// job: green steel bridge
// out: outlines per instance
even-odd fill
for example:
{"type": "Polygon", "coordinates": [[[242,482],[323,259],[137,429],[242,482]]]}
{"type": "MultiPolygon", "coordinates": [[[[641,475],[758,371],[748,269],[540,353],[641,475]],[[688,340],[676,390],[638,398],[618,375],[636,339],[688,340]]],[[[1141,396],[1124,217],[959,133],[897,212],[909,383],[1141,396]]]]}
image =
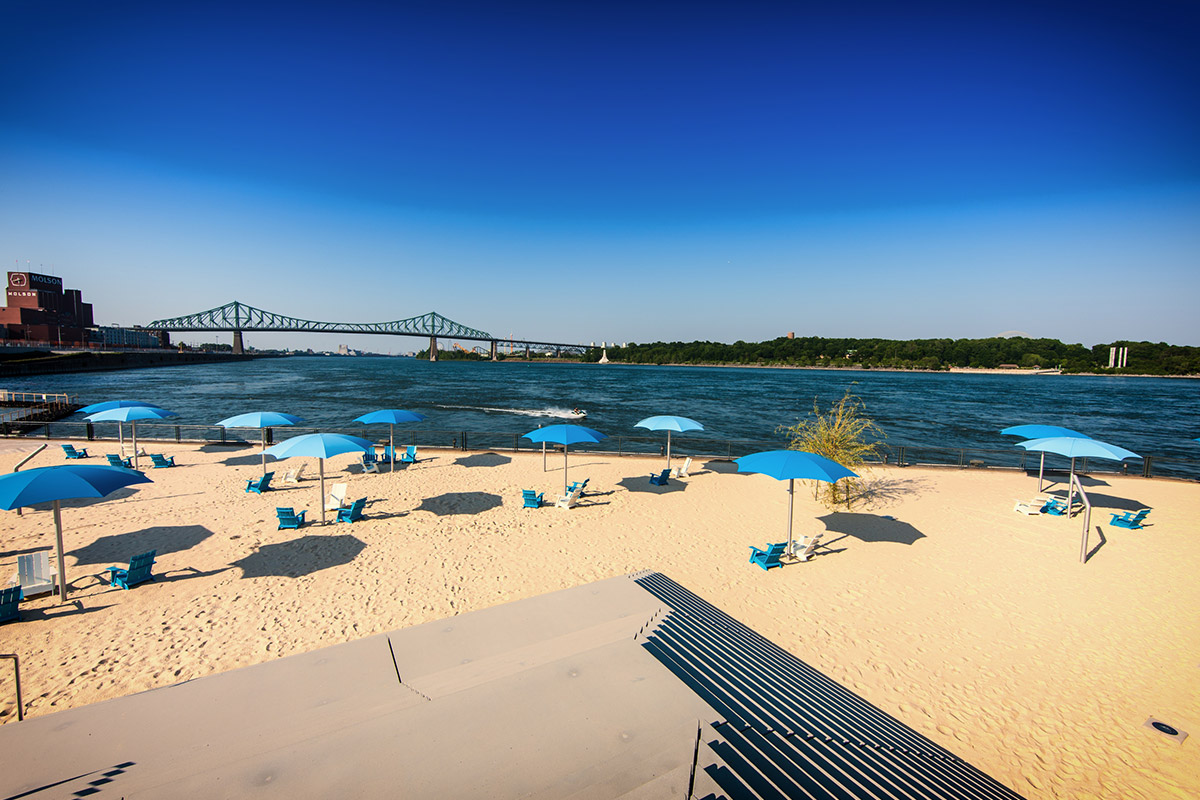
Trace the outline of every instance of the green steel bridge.
{"type": "Polygon", "coordinates": [[[235,301],[213,309],[174,318],[156,320],[146,325],[145,329],[166,332],[233,332],[233,353],[244,353],[243,332],[247,331],[393,335],[429,338],[430,360],[436,361],[438,356],[438,338],[488,342],[492,360],[498,359],[498,346],[502,341],[513,347],[523,347],[528,358],[532,350],[552,351],[556,357],[566,354],[580,354],[589,348],[587,344],[559,343],[496,337],[484,331],[468,327],[435,312],[405,319],[374,323],[326,322],[301,319],[267,311],[235,301]]]}

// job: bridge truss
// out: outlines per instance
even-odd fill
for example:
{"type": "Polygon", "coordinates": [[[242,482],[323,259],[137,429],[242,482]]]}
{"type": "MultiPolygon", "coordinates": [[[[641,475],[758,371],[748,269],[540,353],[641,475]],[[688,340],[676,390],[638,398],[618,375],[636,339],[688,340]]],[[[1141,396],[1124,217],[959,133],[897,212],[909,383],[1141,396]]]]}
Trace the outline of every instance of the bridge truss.
{"type": "Polygon", "coordinates": [[[495,354],[498,341],[525,348],[553,349],[556,354],[567,353],[579,354],[588,349],[587,345],[497,338],[484,331],[465,326],[436,312],[388,322],[368,323],[325,322],[301,319],[267,311],[235,301],[213,309],[174,318],[156,320],[146,325],[147,329],[171,332],[212,331],[234,332],[235,338],[235,352],[241,352],[241,332],[248,331],[374,334],[429,337],[432,358],[438,337],[488,342],[495,354]]]}

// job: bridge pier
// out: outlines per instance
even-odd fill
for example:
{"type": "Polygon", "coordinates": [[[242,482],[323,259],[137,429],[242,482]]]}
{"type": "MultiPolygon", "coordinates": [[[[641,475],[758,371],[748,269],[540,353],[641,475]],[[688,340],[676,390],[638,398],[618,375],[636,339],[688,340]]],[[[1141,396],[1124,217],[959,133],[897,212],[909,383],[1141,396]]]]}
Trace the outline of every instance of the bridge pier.
{"type": "Polygon", "coordinates": [[[525,357],[527,360],[531,358],[531,350],[529,345],[527,344],[525,348],[525,357]]]}
{"type": "Polygon", "coordinates": [[[242,332],[241,330],[235,330],[233,333],[233,338],[232,353],[236,355],[244,354],[244,348],[242,332]]]}
{"type": "Polygon", "coordinates": [[[429,361],[434,362],[438,362],[438,353],[437,336],[430,336],[429,357],[429,361]]]}
{"type": "Polygon", "coordinates": [[[498,361],[498,344],[497,340],[492,339],[490,343],[490,359],[493,361],[498,361]]]}

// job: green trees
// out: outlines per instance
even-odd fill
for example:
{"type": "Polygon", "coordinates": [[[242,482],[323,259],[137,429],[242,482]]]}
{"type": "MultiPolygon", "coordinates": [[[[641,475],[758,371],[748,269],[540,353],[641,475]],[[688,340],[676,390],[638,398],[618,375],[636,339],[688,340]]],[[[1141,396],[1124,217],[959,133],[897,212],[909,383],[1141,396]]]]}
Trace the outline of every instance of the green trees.
{"type": "MultiPolygon", "coordinates": [[[[814,398],[812,418],[798,421],[793,425],[782,428],[789,441],[788,448],[814,453],[834,461],[854,471],[870,459],[879,459],[881,442],[887,436],[873,421],[862,415],[865,403],[847,389],[843,397],[830,406],[828,413],[822,414],[818,400],[814,398]]],[[[814,497],[821,497],[824,486],[823,503],[832,508],[838,501],[838,484],[814,482],[814,497]]],[[[845,500],[849,509],[853,492],[858,486],[857,480],[848,478],[845,482],[845,500]]]]}

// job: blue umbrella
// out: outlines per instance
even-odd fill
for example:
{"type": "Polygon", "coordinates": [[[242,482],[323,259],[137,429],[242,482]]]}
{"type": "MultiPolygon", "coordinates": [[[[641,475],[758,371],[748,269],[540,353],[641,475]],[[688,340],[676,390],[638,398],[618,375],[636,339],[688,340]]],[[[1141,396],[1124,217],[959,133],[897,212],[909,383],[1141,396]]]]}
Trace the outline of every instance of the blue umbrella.
{"type": "MultiPolygon", "coordinates": [[[[1028,440],[1057,437],[1080,438],[1091,438],[1086,435],[1065,427],[1036,424],[1025,424],[1005,428],[999,432],[1003,435],[1016,435],[1028,440]]],[[[1042,492],[1045,455],[1044,451],[1040,456],[1038,482],[1038,491],[1042,492]]]]}
{"type": "Polygon", "coordinates": [[[395,465],[394,430],[394,424],[421,421],[427,419],[424,415],[414,412],[396,409],[387,409],[371,412],[353,420],[365,424],[380,424],[385,423],[389,424],[389,447],[392,454],[390,471],[394,471],[395,465]]]}
{"type": "Polygon", "coordinates": [[[262,448],[263,452],[262,461],[263,474],[266,474],[265,457],[267,433],[266,429],[272,427],[296,425],[304,421],[300,417],[279,412],[271,412],[251,412],[227,418],[216,423],[219,426],[229,428],[233,427],[256,428],[262,429],[262,448]]]}
{"type": "Polygon", "coordinates": [[[315,433],[292,437],[265,450],[264,454],[269,454],[278,459],[284,459],[294,457],[315,457],[319,459],[321,494],[321,512],[322,524],[325,524],[325,511],[324,474],[323,467],[324,459],[349,452],[365,452],[373,450],[373,444],[366,439],[342,434],[315,433]]]}
{"type": "Polygon", "coordinates": [[[119,435],[121,423],[127,421],[131,422],[134,464],[134,468],[138,469],[138,451],[136,437],[136,424],[137,420],[156,419],[162,419],[179,415],[173,412],[152,406],[125,406],[98,412],[87,417],[88,421],[95,422],[114,421],[118,423],[119,435]]]}
{"type": "Polygon", "coordinates": [[[132,407],[157,407],[152,404],[139,401],[127,400],[115,400],[97,403],[87,406],[78,410],[78,413],[90,414],[117,408],[132,407]]]}
{"type": "Polygon", "coordinates": [[[67,592],[63,547],[60,500],[80,498],[99,498],[127,485],[152,482],[142,472],[109,466],[60,465],[33,469],[0,476],[0,507],[7,510],[47,502],[52,502],[56,534],[56,551],[60,599],[66,600],[67,592]]]}
{"type": "Polygon", "coordinates": [[[567,424],[559,424],[533,430],[521,437],[530,439],[534,443],[545,442],[564,445],[564,494],[567,494],[567,451],[570,444],[589,443],[596,443],[608,436],[595,430],[582,426],[567,424]]]}
{"type": "Polygon", "coordinates": [[[1018,446],[1030,451],[1049,452],[1071,458],[1067,508],[1069,516],[1074,488],[1074,473],[1075,459],[1081,457],[1100,458],[1119,461],[1128,458],[1141,458],[1138,454],[1123,448],[1090,438],[1068,437],[1063,436],[1035,439],[1017,443],[1018,446]]]}
{"type": "Polygon", "coordinates": [[[794,495],[794,480],[818,480],[832,483],[843,477],[859,477],[855,473],[835,461],[809,452],[792,450],[776,450],[755,453],[735,459],[740,473],[754,473],[767,475],[778,480],[789,480],[788,536],[787,553],[790,557],[793,553],[792,523],[794,495]]]}
{"type": "Polygon", "coordinates": [[[704,430],[703,425],[696,421],[689,418],[678,416],[665,415],[645,418],[634,425],[651,430],[667,430],[667,445],[666,452],[667,466],[669,470],[671,447],[671,432],[683,432],[691,430],[704,430]]]}

